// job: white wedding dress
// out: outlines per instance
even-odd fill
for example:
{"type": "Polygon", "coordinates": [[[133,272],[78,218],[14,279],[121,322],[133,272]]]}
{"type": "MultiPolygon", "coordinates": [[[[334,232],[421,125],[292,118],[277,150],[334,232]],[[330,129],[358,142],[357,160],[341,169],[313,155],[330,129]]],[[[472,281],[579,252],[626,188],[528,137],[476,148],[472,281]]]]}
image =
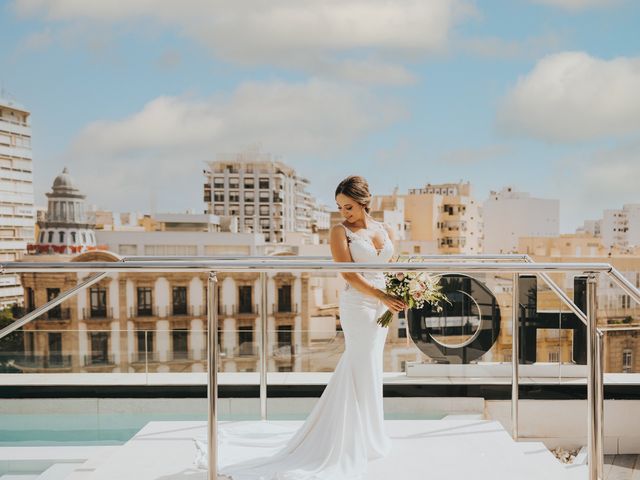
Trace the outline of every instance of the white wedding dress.
{"type": "MultiPolygon", "coordinates": [[[[328,384],[306,420],[297,430],[272,422],[224,422],[220,424],[218,436],[219,473],[235,480],[352,480],[365,478],[368,461],[388,454],[391,448],[391,441],[384,431],[382,374],[383,370],[383,349],[388,329],[379,326],[376,321],[385,310],[384,304],[375,298],[361,293],[348,284],[341,293],[339,306],[340,318],[345,340],[345,349],[328,384]],[[235,447],[251,447],[252,457],[230,458],[235,447]]],[[[345,228],[353,262],[388,262],[393,253],[393,245],[381,224],[372,222],[372,228],[383,231],[384,244],[378,252],[370,240],[345,228]]],[[[383,273],[366,272],[362,275],[378,288],[384,289],[385,285],[383,273]]],[[[199,444],[201,455],[207,448],[199,444]]],[[[206,468],[206,457],[199,463],[206,468]]]]}

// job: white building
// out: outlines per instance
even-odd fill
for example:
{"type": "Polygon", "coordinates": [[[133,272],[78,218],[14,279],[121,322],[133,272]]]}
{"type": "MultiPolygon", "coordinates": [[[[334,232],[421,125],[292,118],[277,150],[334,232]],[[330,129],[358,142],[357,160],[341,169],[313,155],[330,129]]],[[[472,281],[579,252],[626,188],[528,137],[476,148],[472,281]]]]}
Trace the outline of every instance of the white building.
{"type": "Polygon", "coordinates": [[[517,253],[519,237],[555,237],[559,235],[559,200],[535,198],[524,192],[515,192],[512,187],[505,187],[500,192],[491,191],[489,198],[484,202],[482,210],[484,225],[484,252],[492,254],[507,253],[517,253]]]}
{"type": "Polygon", "coordinates": [[[640,245],[640,204],[626,204],[622,209],[616,210],[605,210],[602,221],[601,232],[602,242],[605,247],[610,247],[615,246],[624,248],[637,246],[640,245]]]}
{"type": "Polygon", "coordinates": [[[601,237],[602,227],[602,220],[585,220],[582,227],[579,227],[576,231],[577,234],[586,234],[590,235],[594,237],[601,237]]]}
{"type": "Polygon", "coordinates": [[[264,246],[264,234],[255,233],[211,232],[177,231],[118,231],[96,230],[96,237],[99,244],[105,246],[107,250],[122,256],[138,256],[142,255],[165,256],[205,256],[228,255],[262,255],[262,246],[264,246]]]}
{"type": "MultiPolygon", "coordinates": [[[[238,216],[239,232],[263,232],[267,242],[284,242],[284,232],[300,232],[311,233],[314,222],[314,211],[317,207],[314,198],[307,192],[308,180],[299,176],[294,169],[281,162],[272,160],[271,155],[254,152],[243,154],[234,154],[209,163],[210,169],[205,171],[204,200],[207,204],[207,213],[222,216],[238,216]]],[[[326,218],[319,218],[315,220],[323,223],[326,218]]]]}
{"type": "MultiPolygon", "coordinates": [[[[34,198],[32,165],[30,114],[24,107],[5,99],[0,99],[0,261],[18,261],[26,251],[28,243],[34,242],[34,198]]],[[[2,275],[0,279],[0,306],[6,306],[22,300],[23,292],[17,275],[2,275]]]]}

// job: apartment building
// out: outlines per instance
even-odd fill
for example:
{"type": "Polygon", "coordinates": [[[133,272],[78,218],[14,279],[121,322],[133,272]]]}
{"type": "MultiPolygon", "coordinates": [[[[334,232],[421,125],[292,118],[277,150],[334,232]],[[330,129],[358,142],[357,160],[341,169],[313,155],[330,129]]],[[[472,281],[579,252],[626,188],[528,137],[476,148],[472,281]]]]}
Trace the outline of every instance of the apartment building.
{"type": "Polygon", "coordinates": [[[605,210],[603,216],[601,223],[601,235],[603,244],[607,247],[617,247],[628,248],[640,245],[640,204],[627,204],[621,209],[617,209],[605,210]]]}
{"type": "Polygon", "coordinates": [[[310,233],[315,229],[314,225],[326,223],[326,215],[318,208],[314,199],[307,191],[309,181],[297,174],[295,170],[281,162],[274,160],[270,154],[252,152],[230,155],[220,155],[216,161],[209,163],[209,169],[205,171],[204,199],[207,213],[222,216],[238,216],[238,232],[264,232],[266,242],[281,243],[285,241],[285,232],[297,232],[310,233]]]}
{"type": "MultiPolygon", "coordinates": [[[[27,109],[13,101],[0,98],[0,260],[5,261],[17,261],[27,252],[27,244],[34,242],[34,200],[31,140],[30,113],[27,109]]],[[[0,279],[0,308],[22,301],[23,292],[18,275],[2,275],[0,279]]]]}
{"type": "Polygon", "coordinates": [[[404,197],[405,219],[407,226],[408,240],[431,243],[435,241],[436,253],[445,254],[477,254],[483,251],[483,234],[480,208],[472,193],[471,183],[426,184],[424,187],[411,189],[404,197]]]}
{"type": "Polygon", "coordinates": [[[514,253],[518,252],[519,238],[524,237],[557,237],[559,233],[559,200],[551,199],[534,198],[528,193],[515,191],[512,187],[506,187],[499,191],[491,191],[489,197],[482,205],[483,231],[483,253],[501,254],[514,253]]]}

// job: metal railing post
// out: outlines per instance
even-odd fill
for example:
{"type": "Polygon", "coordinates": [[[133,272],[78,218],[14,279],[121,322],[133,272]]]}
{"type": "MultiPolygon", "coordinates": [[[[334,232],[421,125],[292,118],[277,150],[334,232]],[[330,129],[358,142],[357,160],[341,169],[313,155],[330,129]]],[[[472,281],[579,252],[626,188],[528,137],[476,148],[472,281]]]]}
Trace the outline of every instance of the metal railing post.
{"type": "Polygon", "coordinates": [[[588,416],[588,462],[589,480],[603,480],[601,466],[603,462],[599,459],[603,457],[602,432],[602,422],[599,416],[600,410],[598,405],[602,395],[602,371],[599,367],[601,354],[599,354],[597,324],[596,314],[597,310],[596,288],[597,284],[596,274],[590,273],[587,280],[587,359],[588,367],[587,390],[588,416]]]}
{"type": "Polygon", "coordinates": [[[261,293],[261,318],[260,341],[260,406],[261,418],[263,421],[267,419],[267,326],[268,322],[267,307],[267,288],[268,286],[267,282],[268,278],[266,272],[260,273],[261,293]]]}
{"type": "Polygon", "coordinates": [[[215,272],[210,272],[207,284],[207,297],[208,302],[207,317],[208,384],[208,423],[207,427],[208,447],[208,480],[217,480],[217,401],[218,395],[217,382],[218,360],[218,321],[217,304],[218,300],[217,295],[217,277],[215,272]]]}
{"type": "Polygon", "coordinates": [[[600,476],[604,479],[604,377],[604,335],[602,331],[597,331],[596,356],[597,361],[596,374],[596,415],[599,420],[599,424],[597,432],[599,449],[597,458],[598,470],[600,476]]]}
{"type": "Polygon", "coordinates": [[[518,417],[519,395],[519,374],[518,370],[519,366],[519,314],[520,310],[519,297],[519,274],[515,273],[513,276],[512,314],[512,392],[511,409],[512,431],[512,439],[518,440],[518,417]]]}

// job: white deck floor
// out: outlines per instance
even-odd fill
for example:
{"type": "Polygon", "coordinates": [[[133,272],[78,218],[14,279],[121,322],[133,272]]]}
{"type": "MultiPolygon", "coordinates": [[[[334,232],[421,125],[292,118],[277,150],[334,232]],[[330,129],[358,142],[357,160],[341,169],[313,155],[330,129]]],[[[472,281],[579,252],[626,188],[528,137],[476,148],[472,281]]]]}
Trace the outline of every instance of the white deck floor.
{"type": "MultiPolygon", "coordinates": [[[[391,478],[405,480],[456,479],[493,480],[561,480],[586,479],[586,466],[575,467],[571,470],[561,465],[542,444],[514,442],[499,422],[469,418],[435,420],[394,420],[385,422],[387,431],[393,440],[393,449],[387,457],[373,461],[369,465],[367,480],[387,480],[391,478]]],[[[206,480],[206,472],[195,468],[193,462],[196,452],[193,438],[206,435],[206,424],[202,422],[151,422],[126,444],[99,461],[85,465],[70,476],[67,480],[111,480],[115,479],[156,480],[206,480]]],[[[221,448],[220,455],[225,455],[221,448]]]]}

